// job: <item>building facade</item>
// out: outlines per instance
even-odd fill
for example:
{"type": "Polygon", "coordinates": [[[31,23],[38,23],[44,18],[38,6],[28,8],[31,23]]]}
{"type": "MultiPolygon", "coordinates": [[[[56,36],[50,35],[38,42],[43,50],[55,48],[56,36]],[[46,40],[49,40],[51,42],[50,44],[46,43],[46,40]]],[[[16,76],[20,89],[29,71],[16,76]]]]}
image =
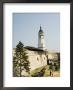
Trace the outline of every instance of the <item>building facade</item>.
{"type": "MultiPolygon", "coordinates": [[[[56,52],[52,53],[51,51],[51,53],[47,50],[45,46],[44,33],[40,25],[40,29],[38,33],[38,47],[37,48],[35,47],[27,46],[23,48],[26,49],[26,52],[28,56],[28,59],[30,63],[30,71],[35,70],[35,69],[40,67],[45,66],[49,63],[53,61],[58,60],[58,56],[56,52]]],[[[13,54],[14,56],[15,49],[13,49],[13,54]]],[[[22,74],[23,76],[24,74],[24,70],[22,74]]]]}

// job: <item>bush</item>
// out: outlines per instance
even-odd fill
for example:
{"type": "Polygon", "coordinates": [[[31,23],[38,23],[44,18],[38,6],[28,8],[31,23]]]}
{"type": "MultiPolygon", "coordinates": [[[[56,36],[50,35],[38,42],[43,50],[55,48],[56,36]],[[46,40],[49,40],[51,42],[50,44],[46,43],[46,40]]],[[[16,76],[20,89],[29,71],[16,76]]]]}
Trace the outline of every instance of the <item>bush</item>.
{"type": "Polygon", "coordinates": [[[49,69],[52,69],[52,65],[49,65],[49,69]]]}
{"type": "Polygon", "coordinates": [[[60,66],[58,65],[57,66],[56,64],[55,69],[57,72],[60,68],[60,66]]]}

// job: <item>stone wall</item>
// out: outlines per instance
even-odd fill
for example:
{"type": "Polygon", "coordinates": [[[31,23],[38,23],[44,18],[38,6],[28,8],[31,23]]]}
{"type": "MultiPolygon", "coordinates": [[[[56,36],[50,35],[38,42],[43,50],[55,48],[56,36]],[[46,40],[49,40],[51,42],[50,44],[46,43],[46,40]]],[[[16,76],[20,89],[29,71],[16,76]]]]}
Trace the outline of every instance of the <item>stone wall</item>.
{"type": "Polygon", "coordinates": [[[27,50],[28,55],[27,53],[28,57],[28,59],[30,63],[30,69],[31,71],[37,68],[47,65],[47,59],[45,55],[45,53],[38,51],[33,51],[27,50]]]}
{"type": "MultiPolygon", "coordinates": [[[[44,51],[35,51],[26,49],[26,52],[28,56],[28,59],[30,63],[30,71],[34,70],[34,69],[44,66],[48,65],[47,64],[47,60],[50,60],[48,59],[53,60],[55,59],[53,58],[58,59],[58,57],[56,53],[51,53],[47,52],[46,55],[44,51]],[[48,57],[47,58],[47,56],[48,56],[48,57]]],[[[14,48],[13,51],[13,55],[14,57],[15,52],[14,48]]],[[[25,71],[24,70],[22,74],[24,74],[25,71]]]]}

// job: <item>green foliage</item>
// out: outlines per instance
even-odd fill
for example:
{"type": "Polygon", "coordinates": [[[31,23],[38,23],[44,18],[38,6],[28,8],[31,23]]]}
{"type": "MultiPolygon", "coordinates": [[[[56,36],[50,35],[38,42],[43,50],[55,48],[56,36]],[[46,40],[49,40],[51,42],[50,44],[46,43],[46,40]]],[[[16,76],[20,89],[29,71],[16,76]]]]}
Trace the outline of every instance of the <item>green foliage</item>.
{"type": "Polygon", "coordinates": [[[60,68],[60,66],[58,65],[57,66],[56,64],[55,69],[57,72],[60,68]]]}
{"type": "Polygon", "coordinates": [[[23,46],[22,42],[19,41],[19,42],[16,47],[15,52],[15,54],[13,58],[13,70],[15,71],[13,71],[17,77],[18,76],[20,75],[21,78],[22,74],[21,76],[22,69],[23,71],[25,68],[26,72],[29,72],[30,71],[29,64],[31,63],[29,63],[27,54],[25,49],[24,48],[24,44],[23,46]]]}
{"type": "Polygon", "coordinates": [[[52,65],[49,65],[49,69],[52,69],[52,65]]]}

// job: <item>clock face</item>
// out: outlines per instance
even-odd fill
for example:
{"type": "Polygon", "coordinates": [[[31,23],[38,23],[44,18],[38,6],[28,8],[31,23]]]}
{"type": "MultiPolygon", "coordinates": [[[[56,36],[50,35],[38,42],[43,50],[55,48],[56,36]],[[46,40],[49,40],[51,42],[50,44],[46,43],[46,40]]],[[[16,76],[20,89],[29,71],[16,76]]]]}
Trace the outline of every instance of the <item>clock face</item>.
{"type": "Polygon", "coordinates": [[[41,38],[44,38],[44,36],[41,36],[41,38]]]}

